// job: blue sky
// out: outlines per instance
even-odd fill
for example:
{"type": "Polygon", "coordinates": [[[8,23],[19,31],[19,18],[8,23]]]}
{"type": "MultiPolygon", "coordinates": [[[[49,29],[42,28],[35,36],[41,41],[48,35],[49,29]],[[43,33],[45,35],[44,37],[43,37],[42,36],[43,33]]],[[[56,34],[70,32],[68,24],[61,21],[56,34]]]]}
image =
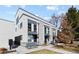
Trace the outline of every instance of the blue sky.
{"type": "MultiPolygon", "coordinates": [[[[51,19],[51,16],[55,14],[56,15],[61,15],[63,13],[67,12],[68,8],[72,5],[0,5],[0,18],[7,19],[8,20],[15,21],[15,16],[16,12],[19,7],[24,9],[34,14],[43,18],[43,19],[47,20],[51,19]]],[[[77,7],[78,10],[79,8],[78,4],[77,6],[74,7],[77,7]]]]}

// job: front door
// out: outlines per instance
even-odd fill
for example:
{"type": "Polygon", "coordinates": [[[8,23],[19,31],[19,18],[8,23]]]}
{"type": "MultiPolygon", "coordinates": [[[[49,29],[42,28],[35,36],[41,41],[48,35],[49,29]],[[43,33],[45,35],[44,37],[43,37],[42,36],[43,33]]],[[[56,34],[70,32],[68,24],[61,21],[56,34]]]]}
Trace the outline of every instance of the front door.
{"type": "Polygon", "coordinates": [[[37,35],[33,35],[34,42],[37,42],[37,35]]]}
{"type": "Polygon", "coordinates": [[[45,38],[44,43],[47,44],[49,40],[49,36],[45,36],[45,38]]]}
{"type": "Polygon", "coordinates": [[[46,37],[44,43],[47,44],[47,40],[46,37]]]}

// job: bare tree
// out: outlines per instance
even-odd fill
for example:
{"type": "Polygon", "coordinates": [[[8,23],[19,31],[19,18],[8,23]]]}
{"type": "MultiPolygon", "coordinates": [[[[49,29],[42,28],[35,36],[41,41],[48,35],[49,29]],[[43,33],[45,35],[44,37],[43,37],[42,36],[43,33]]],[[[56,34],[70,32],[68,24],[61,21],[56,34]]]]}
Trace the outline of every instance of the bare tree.
{"type": "Polygon", "coordinates": [[[51,18],[50,23],[52,23],[55,27],[60,28],[61,22],[63,18],[64,14],[62,13],[61,15],[57,16],[54,14],[51,18]]]}

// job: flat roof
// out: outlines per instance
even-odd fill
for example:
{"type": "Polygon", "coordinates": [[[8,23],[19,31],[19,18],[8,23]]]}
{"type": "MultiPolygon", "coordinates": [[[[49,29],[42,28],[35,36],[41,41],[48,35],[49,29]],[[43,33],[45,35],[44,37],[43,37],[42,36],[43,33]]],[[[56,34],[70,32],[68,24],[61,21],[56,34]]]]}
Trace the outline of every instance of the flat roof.
{"type": "Polygon", "coordinates": [[[0,20],[10,22],[14,23],[14,21],[12,21],[0,18],[0,20]]]}

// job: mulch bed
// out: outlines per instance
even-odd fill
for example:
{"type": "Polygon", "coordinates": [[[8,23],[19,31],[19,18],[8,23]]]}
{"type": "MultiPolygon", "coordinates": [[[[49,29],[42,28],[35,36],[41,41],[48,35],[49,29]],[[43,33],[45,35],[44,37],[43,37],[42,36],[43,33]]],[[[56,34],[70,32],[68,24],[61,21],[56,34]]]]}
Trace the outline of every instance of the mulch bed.
{"type": "Polygon", "coordinates": [[[5,48],[0,48],[0,54],[3,54],[7,52],[7,49],[5,48]]]}

